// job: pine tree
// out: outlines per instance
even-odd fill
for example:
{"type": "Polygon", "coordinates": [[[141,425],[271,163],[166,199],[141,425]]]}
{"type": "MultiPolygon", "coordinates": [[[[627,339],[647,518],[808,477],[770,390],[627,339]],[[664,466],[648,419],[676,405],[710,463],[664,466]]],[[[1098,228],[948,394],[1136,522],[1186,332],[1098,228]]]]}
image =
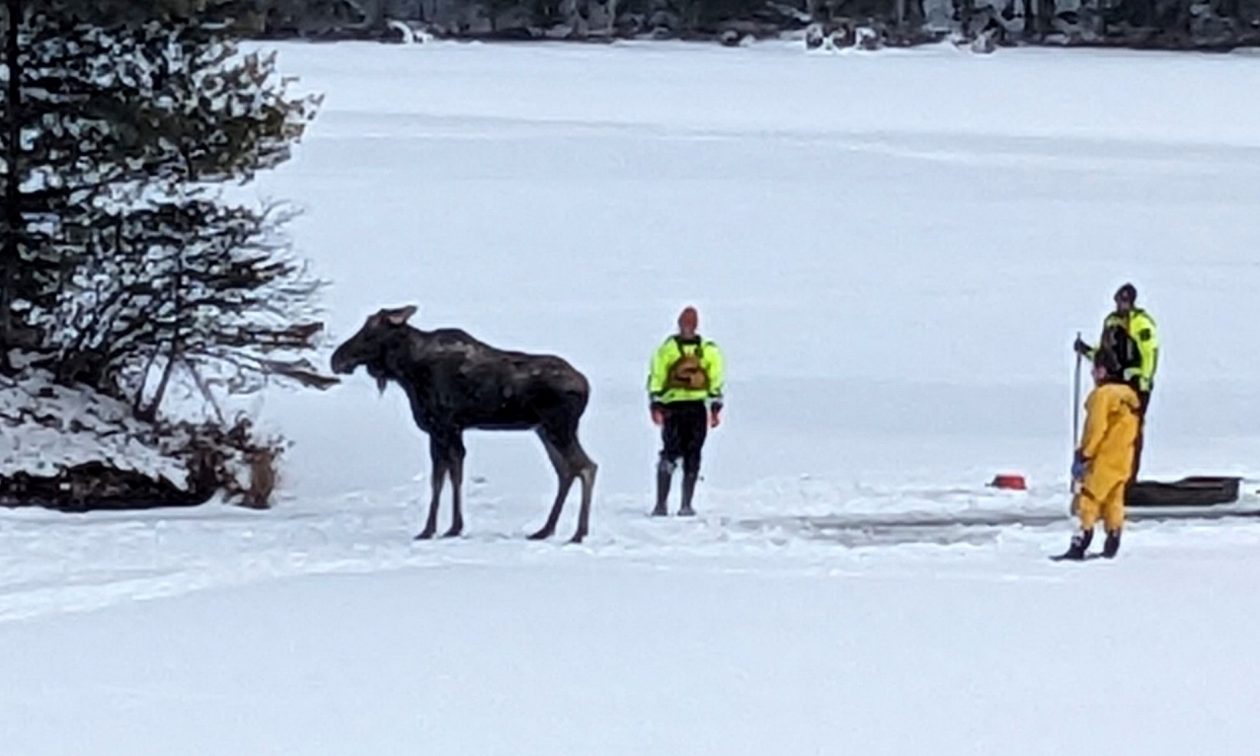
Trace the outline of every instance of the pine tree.
{"type": "MultiPolygon", "coordinates": [[[[227,262],[238,253],[233,244],[256,256],[261,235],[274,235],[276,216],[222,205],[206,188],[226,181],[243,181],[284,161],[315,111],[317,98],[289,96],[289,82],[278,77],[273,56],[243,55],[211,25],[179,15],[206,5],[174,2],[139,15],[133,3],[97,4],[90,12],[71,3],[7,1],[5,135],[0,141],[5,167],[3,246],[0,255],[0,349],[6,360],[14,347],[38,351],[60,374],[117,394],[139,356],[153,364],[157,353],[185,352],[175,331],[136,324],[148,317],[146,295],[133,285],[101,293],[102,270],[134,270],[148,286],[163,279],[162,261],[183,260],[210,269],[215,254],[227,262]],[[102,296],[113,305],[82,323],[84,307],[102,296]],[[77,322],[84,330],[66,330],[67,322],[77,322]]],[[[256,344],[237,343],[237,356],[262,348],[291,327],[310,334],[304,346],[314,346],[311,321],[238,332],[258,339],[256,344]]],[[[260,292],[276,285],[313,295],[317,287],[306,281],[281,282],[263,275],[252,282],[260,292]]],[[[257,259],[255,267],[300,277],[300,268],[279,260],[272,267],[257,259]]],[[[297,319],[310,314],[295,299],[288,315],[297,319]]],[[[202,283],[244,287],[243,280],[210,279],[202,283]]],[[[254,360],[255,366],[299,367],[293,359],[275,364],[254,360]]],[[[283,259],[283,247],[265,246],[283,259]]]]}
{"type": "MultiPolygon", "coordinates": [[[[243,54],[224,36],[226,11],[238,3],[212,0],[158,0],[149,4],[112,0],[0,0],[0,285],[0,371],[17,376],[24,396],[47,375],[83,387],[94,418],[115,417],[117,429],[80,431],[73,417],[39,419],[41,430],[98,433],[100,462],[63,466],[54,478],[0,479],[1,491],[38,490],[59,498],[66,491],[111,491],[108,497],[169,498],[171,484],[113,464],[106,439],[120,431],[157,458],[175,460],[190,471],[188,496],[201,501],[217,486],[263,506],[274,482],[272,464],[281,447],[277,439],[259,439],[245,417],[226,418],[218,409],[222,395],[257,390],[274,376],[317,387],[327,383],[301,355],[316,346],[318,282],[291,251],[282,228],[291,214],[284,206],[256,208],[225,202],[219,188],[284,162],[316,110],[319,98],[290,95],[291,82],[278,74],[273,56],[243,54]],[[212,411],[208,418],[159,417],[176,387],[204,398],[212,411]],[[121,417],[116,409],[130,405],[133,417],[121,417]]],[[[20,410],[8,423],[36,422],[20,410]]],[[[37,458],[32,469],[48,468],[37,458]]]]}
{"type": "Polygon", "coordinates": [[[56,308],[43,313],[42,326],[55,350],[55,362],[64,381],[85,383],[133,403],[138,418],[153,421],[177,370],[181,369],[222,421],[211,385],[234,395],[258,391],[276,374],[316,387],[326,383],[302,354],[314,346],[319,329],[315,296],[323,285],[291,251],[282,227],[294,213],[282,204],[261,210],[194,199],[131,210],[81,259],[56,308]]]}

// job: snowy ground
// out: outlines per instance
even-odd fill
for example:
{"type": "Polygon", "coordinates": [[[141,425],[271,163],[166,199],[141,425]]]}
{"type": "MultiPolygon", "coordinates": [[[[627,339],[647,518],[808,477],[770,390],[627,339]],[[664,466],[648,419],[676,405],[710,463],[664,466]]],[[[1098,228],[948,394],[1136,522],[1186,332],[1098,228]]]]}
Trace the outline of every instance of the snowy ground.
{"type": "Polygon", "coordinates": [[[345,338],[378,306],[418,303],[422,325],[459,325],[497,345],[563,353],[596,387],[582,435],[601,467],[590,540],[580,547],[523,540],[543,519],[553,486],[542,452],[529,435],[471,435],[466,538],[413,545],[425,492],[424,446],[395,388],[381,398],[362,374],[324,395],[270,396],[263,410],[298,442],[287,458],[288,498],[271,512],[202,510],[137,514],[0,513],[0,754],[349,753],[589,754],[1054,753],[1083,748],[1142,754],[1254,753],[1260,692],[1251,646],[1260,622],[1250,608],[1260,523],[1133,523],[1120,561],[1058,566],[1043,557],[1065,546],[1070,523],[1008,528],[942,528],[908,534],[812,529],[800,517],[1065,511],[1070,421],[1071,338],[1080,329],[1092,337],[1118,283],[1133,279],[1162,328],[1165,351],[1145,462],[1151,477],[1256,472],[1260,358],[1254,290],[1259,283],[1260,73],[1253,57],[1008,50],[984,59],[942,49],[818,56],[781,44],[735,50],[670,44],[500,46],[441,44],[426,48],[282,45],[281,64],[329,97],[298,157],[258,187],[306,206],[296,240],[332,280],[330,326],[345,338]],[[696,521],[645,518],[655,443],[641,391],[647,359],[686,302],[699,305],[702,329],[725,347],[731,374],[728,422],[711,439],[696,521]],[[999,471],[1022,471],[1034,485],[1026,495],[986,491],[980,484],[999,471]]]}

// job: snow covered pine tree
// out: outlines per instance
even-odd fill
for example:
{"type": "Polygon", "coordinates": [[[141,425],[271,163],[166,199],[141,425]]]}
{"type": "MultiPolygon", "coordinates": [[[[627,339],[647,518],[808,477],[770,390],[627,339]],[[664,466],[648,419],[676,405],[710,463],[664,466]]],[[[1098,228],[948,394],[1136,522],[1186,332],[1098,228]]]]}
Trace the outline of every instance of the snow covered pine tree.
{"type": "Polygon", "coordinates": [[[272,58],[240,53],[221,31],[224,5],[213,0],[171,0],[140,4],[115,0],[5,0],[2,22],[4,83],[0,127],[3,186],[0,201],[0,369],[6,377],[0,420],[12,429],[0,444],[0,500],[76,507],[170,500],[202,501],[222,488],[262,507],[270,491],[241,481],[252,476],[267,480],[280,441],[254,438],[247,417],[226,418],[221,401],[231,394],[256,390],[275,377],[311,387],[328,384],[300,354],[315,348],[321,328],[315,303],[320,284],[291,253],[281,226],[292,215],[280,207],[254,208],[226,203],[214,185],[243,181],[286,160],[318,106],[318,97],[291,95],[272,58]],[[23,397],[60,394],[51,383],[77,387],[78,408],[58,403],[63,415],[92,416],[115,428],[86,431],[77,418],[31,411],[23,397]],[[200,402],[163,409],[176,382],[200,402]],[[57,430],[62,441],[18,448],[20,438],[45,437],[35,431],[57,430]],[[171,458],[181,463],[186,475],[169,475],[171,458]],[[129,445],[125,454],[113,447],[121,434],[129,445]]]}

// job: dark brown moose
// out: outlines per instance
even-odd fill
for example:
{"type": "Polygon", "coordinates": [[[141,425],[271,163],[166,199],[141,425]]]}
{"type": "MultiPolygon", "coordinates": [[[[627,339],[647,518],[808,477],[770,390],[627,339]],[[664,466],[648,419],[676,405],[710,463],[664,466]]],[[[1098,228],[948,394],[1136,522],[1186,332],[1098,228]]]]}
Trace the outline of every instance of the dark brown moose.
{"type": "Polygon", "coordinates": [[[363,365],[382,391],[391,380],[403,388],[409,400],[415,422],[430,438],[432,495],[426,526],[415,538],[430,539],[436,531],[439,503],[445,477],[450,475],[453,499],[453,520],[446,537],[462,533],[461,490],[465,448],[461,435],[467,429],[502,430],[532,430],[538,434],[558,476],[558,492],[545,525],[529,538],[542,540],[553,534],[569,490],[577,477],[582,481],[581,507],[573,542],[581,542],[588,532],[590,504],[597,466],[587,455],[578,441],[578,424],[589,400],[589,384],[586,378],[561,357],[501,350],[487,345],[460,329],[421,330],[406,324],[417,310],[415,306],[381,310],[369,317],[359,331],[336,349],[330,361],[333,372],[346,375],[363,365]]]}

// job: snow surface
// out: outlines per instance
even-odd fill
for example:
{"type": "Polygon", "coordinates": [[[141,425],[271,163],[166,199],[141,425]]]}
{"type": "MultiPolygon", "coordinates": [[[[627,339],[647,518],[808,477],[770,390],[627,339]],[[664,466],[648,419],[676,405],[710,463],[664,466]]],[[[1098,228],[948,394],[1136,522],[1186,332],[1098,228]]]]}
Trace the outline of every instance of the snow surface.
{"type": "Polygon", "coordinates": [[[665,43],[604,45],[281,45],[280,64],[328,99],[295,159],[256,187],[307,207],[293,235],[335,285],[329,296],[331,330],[344,339],[376,308],[416,302],[421,325],[457,325],[498,346],[560,353],[589,375],[595,390],[581,433],[600,470],[589,542],[570,547],[575,498],[553,543],[523,540],[544,518],[555,482],[530,434],[470,434],[465,538],[414,545],[427,496],[425,444],[395,387],[381,397],[362,373],[326,394],[269,395],[264,411],[297,442],[284,459],[289,498],[267,513],[216,507],[137,514],[0,513],[0,752],[19,754],[591,754],[1045,754],[1084,749],[1137,754],[1252,754],[1260,737],[1253,601],[1260,523],[1132,523],[1120,559],[1061,566],[1043,558],[1065,547],[1071,525],[840,531],[809,527],[810,517],[1066,511],[1073,336],[1094,336],[1117,284],[1133,279],[1160,326],[1165,349],[1144,458],[1147,475],[1252,473],[1260,442],[1256,303],[1260,241],[1260,70],[1249,56],[1017,50],[980,58],[948,48],[816,56],[777,42],[736,50],[665,43]],[[727,423],[711,437],[695,520],[647,518],[655,440],[642,391],[647,360],[685,302],[699,305],[702,331],[725,347],[730,374],[727,423]],[[986,491],[981,483],[1006,470],[1029,476],[1028,493],[986,491]]]}

